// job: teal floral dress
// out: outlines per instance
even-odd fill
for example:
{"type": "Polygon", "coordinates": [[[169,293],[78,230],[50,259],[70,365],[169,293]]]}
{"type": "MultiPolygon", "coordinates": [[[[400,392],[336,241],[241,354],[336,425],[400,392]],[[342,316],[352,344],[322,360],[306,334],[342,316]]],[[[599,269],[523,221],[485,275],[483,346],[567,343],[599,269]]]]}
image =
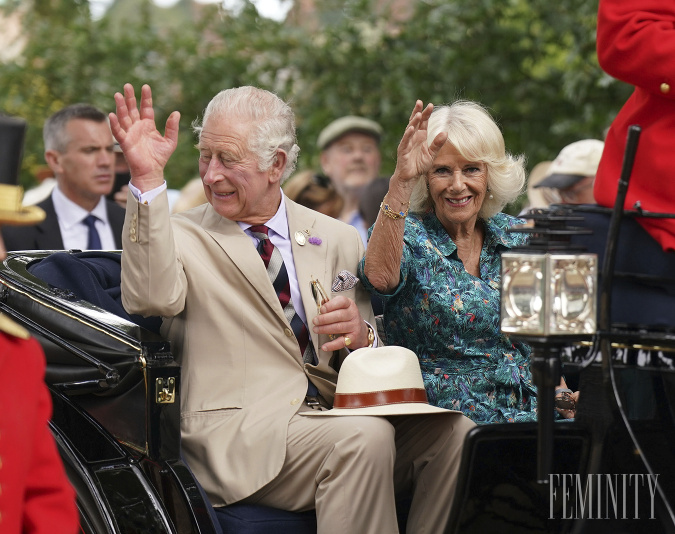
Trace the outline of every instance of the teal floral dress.
{"type": "Polygon", "coordinates": [[[375,290],[363,273],[364,259],[359,266],[359,277],[371,293],[381,296],[384,301],[384,324],[388,344],[407,347],[418,355],[429,402],[437,406],[461,411],[476,423],[536,421],[536,394],[529,367],[530,347],[513,341],[499,331],[501,267],[500,252],[525,243],[527,235],[507,232],[508,227],[524,222],[501,212],[484,222],[485,236],[480,258],[480,279],[469,274],[458,257],[456,247],[434,213],[422,215],[411,215],[406,218],[400,284],[391,294],[382,294],[375,290]]]}

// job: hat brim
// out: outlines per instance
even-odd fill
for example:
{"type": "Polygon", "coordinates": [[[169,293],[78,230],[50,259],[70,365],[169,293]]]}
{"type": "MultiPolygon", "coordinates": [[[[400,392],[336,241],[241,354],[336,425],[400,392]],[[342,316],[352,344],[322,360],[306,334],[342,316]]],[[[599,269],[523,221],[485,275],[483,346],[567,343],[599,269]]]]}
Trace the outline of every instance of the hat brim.
{"type": "Polygon", "coordinates": [[[574,174],[561,174],[555,173],[548,176],[536,185],[535,184],[534,188],[548,187],[546,188],[565,189],[571,187],[586,177],[584,175],[574,174]]]}
{"type": "Polygon", "coordinates": [[[321,411],[317,410],[301,412],[301,415],[312,416],[359,416],[363,415],[380,416],[408,415],[417,414],[448,414],[450,413],[461,414],[462,412],[454,410],[450,410],[423,403],[400,403],[358,408],[334,408],[329,410],[321,411]]]}
{"type": "Polygon", "coordinates": [[[40,208],[36,206],[24,206],[18,211],[6,211],[0,210],[0,224],[7,225],[34,225],[44,220],[47,214],[40,208]]]}

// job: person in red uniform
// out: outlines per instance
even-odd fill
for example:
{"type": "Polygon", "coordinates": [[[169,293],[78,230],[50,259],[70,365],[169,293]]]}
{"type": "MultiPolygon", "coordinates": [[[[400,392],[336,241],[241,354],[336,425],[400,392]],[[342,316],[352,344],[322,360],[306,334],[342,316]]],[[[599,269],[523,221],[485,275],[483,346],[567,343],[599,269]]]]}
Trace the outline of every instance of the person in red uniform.
{"type": "MultiPolygon", "coordinates": [[[[0,533],[5,534],[73,534],[78,532],[78,514],[75,502],[75,493],[68,480],[54,440],[48,428],[52,408],[50,394],[44,382],[45,356],[38,342],[30,337],[28,332],[5,315],[0,314],[0,533]]],[[[44,211],[34,207],[20,208],[22,189],[17,186],[0,184],[0,225],[34,224],[44,218],[44,211]]],[[[0,261],[7,255],[0,236],[0,261]]]]}
{"type": "MultiPolygon", "coordinates": [[[[634,91],[610,126],[595,181],[594,195],[598,205],[610,207],[614,205],[623,159],[628,127],[635,124],[642,129],[624,208],[633,208],[638,201],[642,209],[655,212],[675,212],[675,182],[672,178],[675,167],[673,147],[675,143],[675,3],[661,0],[599,0],[597,36],[597,53],[599,62],[604,71],[615,78],[635,86],[634,91]]],[[[638,218],[639,222],[664,250],[675,250],[675,219],[654,219],[638,218]]]]}

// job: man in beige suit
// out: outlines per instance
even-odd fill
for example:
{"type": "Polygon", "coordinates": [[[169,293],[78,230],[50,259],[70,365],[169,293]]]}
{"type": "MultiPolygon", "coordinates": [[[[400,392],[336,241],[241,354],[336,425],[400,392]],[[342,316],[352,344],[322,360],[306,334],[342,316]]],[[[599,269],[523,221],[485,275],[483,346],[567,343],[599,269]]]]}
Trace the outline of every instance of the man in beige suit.
{"type": "Polygon", "coordinates": [[[215,507],[242,501],[296,511],[316,508],[319,533],[396,533],[395,494],[414,491],[408,532],[442,532],[452,501],[464,436],[473,424],[455,413],[428,416],[368,417],[306,417],[301,414],[332,404],[339,363],[350,350],[376,344],[370,299],[360,283],[333,284],[346,271],[354,273],[365,249],[355,228],[293,203],[282,195],[280,185],[293,171],[297,157],[294,118],[291,108],[272,93],[249,86],[218,93],[206,109],[202,127],[198,127],[199,169],[209,203],[170,217],[162,172],[177,143],[179,115],[176,111],[168,118],[164,137],[156,130],[150,87],[143,85],[139,109],[131,84],[125,84],[124,94],[116,93],[116,113],[110,115],[111,127],[129,163],[131,175],[123,242],[122,275],[122,300],[128,312],[164,316],[162,333],[169,338],[182,367],[181,422],[184,455],[215,507]],[[294,311],[283,307],[277,292],[274,262],[263,259],[268,238],[282,256],[294,311]],[[310,287],[310,280],[317,279],[333,295],[318,311],[310,287]],[[303,343],[295,314],[309,330],[311,359],[303,361],[303,343]]]}

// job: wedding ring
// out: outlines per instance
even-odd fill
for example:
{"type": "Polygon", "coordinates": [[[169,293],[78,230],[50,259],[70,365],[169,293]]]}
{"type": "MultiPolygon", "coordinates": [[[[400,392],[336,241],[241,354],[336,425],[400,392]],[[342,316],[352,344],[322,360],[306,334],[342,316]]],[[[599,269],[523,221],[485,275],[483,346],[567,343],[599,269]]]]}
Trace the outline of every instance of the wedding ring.
{"type": "Polygon", "coordinates": [[[347,346],[351,345],[352,341],[348,336],[345,336],[344,339],[345,347],[349,347],[347,346]]]}

